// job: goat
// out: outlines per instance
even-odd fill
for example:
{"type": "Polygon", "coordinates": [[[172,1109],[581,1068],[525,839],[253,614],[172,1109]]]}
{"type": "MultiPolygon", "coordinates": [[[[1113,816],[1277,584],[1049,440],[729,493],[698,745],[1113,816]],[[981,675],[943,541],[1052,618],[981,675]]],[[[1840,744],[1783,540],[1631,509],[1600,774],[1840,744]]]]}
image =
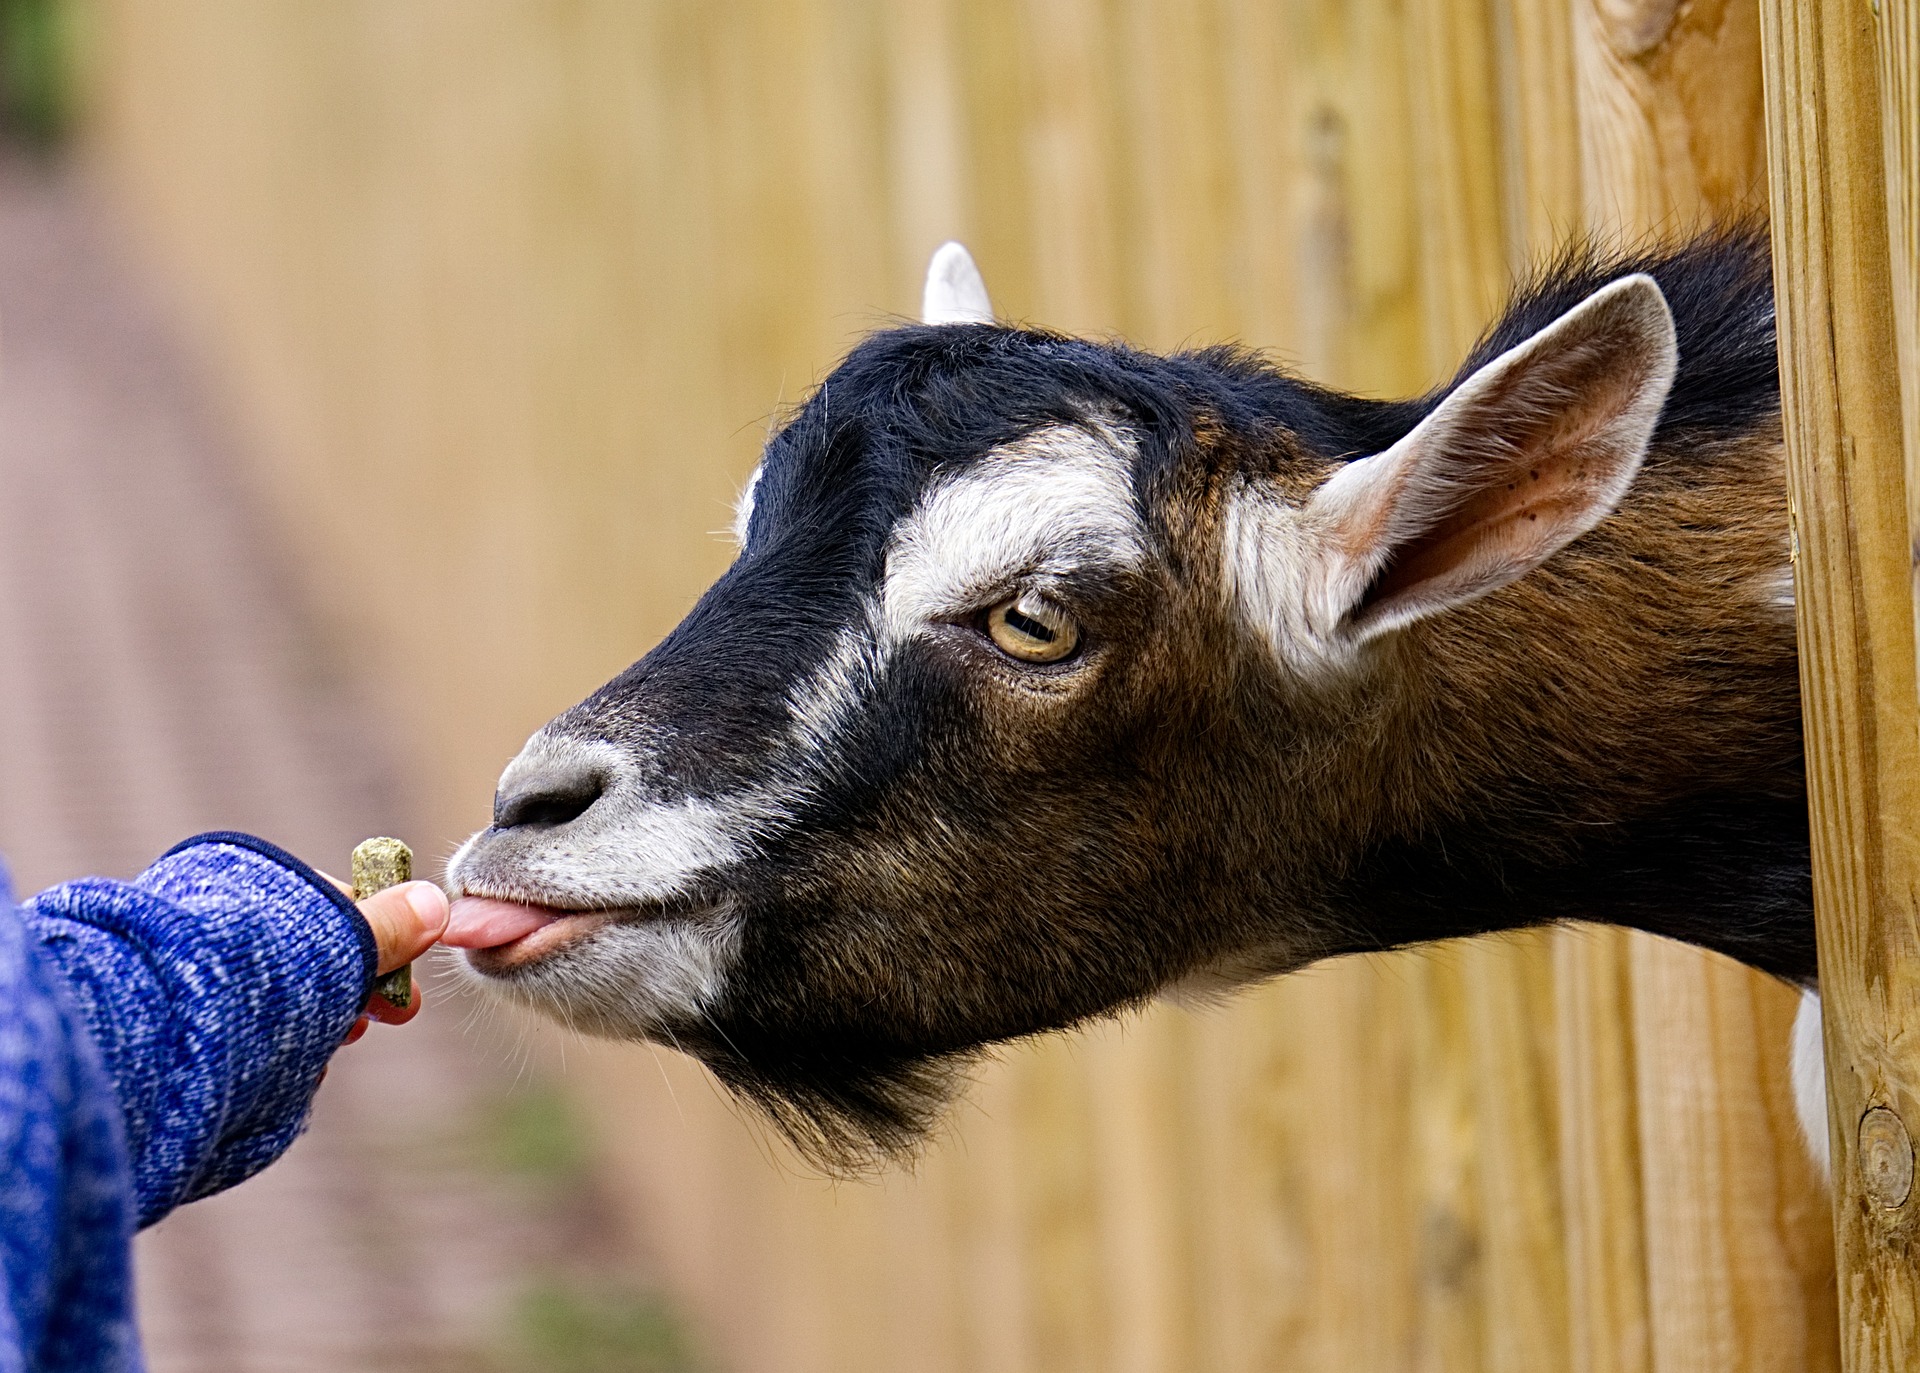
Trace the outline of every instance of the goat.
{"type": "Polygon", "coordinates": [[[978,272],[955,244],[930,269],[925,320],[868,336],[770,439],[737,513],[738,559],[657,648],[536,734],[501,776],[492,819],[451,861],[452,931],[474,977],[512,999],[599,1035],[664,1040],[694,1053],[824,1163],[848,1165],[912,1148],[982,1046],[1103,1016],[1170,989],[1231,987],[1339,955],[1567,919],[1611,922],[1688,940],[1810,987],[1816,966],[1770,266],[1764,231],[1747,226],[1633,256],[1572,252],[1520,292],[1451,382],[1424,398],[1381,402],[1319,388],[1232,347],[1163,355],[994,322],[978,272]]]}

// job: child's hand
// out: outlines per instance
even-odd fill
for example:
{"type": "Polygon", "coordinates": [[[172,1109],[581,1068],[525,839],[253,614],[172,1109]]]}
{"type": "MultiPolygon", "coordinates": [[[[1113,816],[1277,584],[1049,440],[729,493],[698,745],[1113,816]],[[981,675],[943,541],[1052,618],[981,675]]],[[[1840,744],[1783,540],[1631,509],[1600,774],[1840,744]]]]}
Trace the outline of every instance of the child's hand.
{"type": "MultiPolygon", "coordinates": [[[[358,903],[358,909],[371,927],[378,951],[378,972],[383,974],[420,958],[439,938],[448,920],[448,902],[443,892],[431,882],[415,881],[385,889],[358,903]]],[[[351,1044],[363,1035],[373,1020],[399,1025],[411,1019],[423,1004],[424,990],[416,980],[412,1001],[407,1007],[396,1007],[377,995],[370,999],[367,1010],[357,1021],[344,1042],[351,1044]]]]}

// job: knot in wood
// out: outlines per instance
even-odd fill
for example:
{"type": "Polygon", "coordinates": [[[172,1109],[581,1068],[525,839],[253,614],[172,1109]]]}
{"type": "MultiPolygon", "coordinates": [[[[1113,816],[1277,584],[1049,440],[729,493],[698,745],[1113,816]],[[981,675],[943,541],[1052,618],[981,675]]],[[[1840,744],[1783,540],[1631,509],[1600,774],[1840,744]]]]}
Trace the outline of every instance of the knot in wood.
{"type": "Polygon", "coordinates": [[[1607,43],[1620,58],[1644,59],[1669,38],[1679,12],[1681,0],[1599,0],[1595,10],[1607,43]]]}
{"type": "Polygon", "coordinates": [[[1909,1133],[1898,1115],[1886,1106],[1876,1106],[1867,1111],[1860,1122],[1857,1134],[1859,1166],[1866,1196],[1882,1208],[1894,1209],[1904,1205],[1911,1191],[1914,1173],[1914,1151],[1909,1133]]]}

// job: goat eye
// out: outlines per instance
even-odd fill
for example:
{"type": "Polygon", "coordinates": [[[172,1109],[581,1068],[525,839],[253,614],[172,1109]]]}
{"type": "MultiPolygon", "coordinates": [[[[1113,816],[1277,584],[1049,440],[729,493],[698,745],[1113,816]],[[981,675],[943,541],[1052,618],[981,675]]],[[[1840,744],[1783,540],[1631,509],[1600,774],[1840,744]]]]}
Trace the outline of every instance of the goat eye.
{"type": "Polygon", "coordinates": [[[1080,634],[1077,624],[1061,607],[1033,592],[992,607],[986,615],[986,631],[996,646],[1016,660],[1033,663],[1053,663],[1064,659],[1078,647],[1080,634]]]}

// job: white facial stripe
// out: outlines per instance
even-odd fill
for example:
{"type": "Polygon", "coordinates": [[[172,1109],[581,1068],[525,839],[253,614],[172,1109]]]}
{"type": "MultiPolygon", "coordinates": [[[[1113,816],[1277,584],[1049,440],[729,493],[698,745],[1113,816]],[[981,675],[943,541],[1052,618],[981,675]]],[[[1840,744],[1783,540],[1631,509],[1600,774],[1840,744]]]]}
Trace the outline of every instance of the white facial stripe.
{"type": "Polygon", "coordinates": [[[858,714],[884,666],[884,652],[873,641],[864,625],[842,627],[827,659],[789,693],[788,705],[793,724],[793,741],[803,748],[815,752],[824,750],[858,714]]]}
{"type": "Polygon", "coordinates": [[[763,464],[756,466],[737,497],[731,529],[734,540],[738,547],[744,548],[754,507],[755,493],[763,471],[763,464]]]}
{"type": "Polygon", "coordinates": [[[1096,423],[1089,426],[1054,426],[996,451],[959,475],[933,485],[895,529],[888,549],[879,618],[885,637],[895,642],[912,636],[931,620],[976,609],[1020,575],[1061,575],[1092,565],[1133,566],[1146,558],[1146,533],[1136,509],[1131,477],[1133,440],[1112,426],[1096,423]]]}
{"type": "Polygon", "coordinates": [[[736,812],[726,799],[716,802],[693,798],[669,802],[622,802],[610,797],[607,814],[596,818],[585,833],[570,832],[565,839],[542,848],[523,862],[521,871],[544,893],[589,895],[594,906],[617,907],[662,901],[682,894],[703,873],[729,865],[740,857],[739,837],[746,833],[754,816],[736,812]]]}

